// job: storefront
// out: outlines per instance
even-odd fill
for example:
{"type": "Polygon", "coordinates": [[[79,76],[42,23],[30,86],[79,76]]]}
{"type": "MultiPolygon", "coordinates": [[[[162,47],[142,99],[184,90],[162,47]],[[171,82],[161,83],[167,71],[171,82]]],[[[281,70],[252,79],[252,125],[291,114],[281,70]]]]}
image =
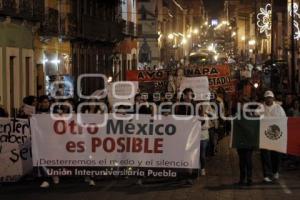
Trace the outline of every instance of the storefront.
{"type": "Polygon", "coordinates": [[[54,37],[49,39],[50,38],[42,38],[38,37],[35,41],[37,70],[38,84],[38,95],[51,94],[55,87],[70,88],[71,83],[73,88],[73,79],[71,76],[71,58],[70,54],[71,50],[69,41],[63,41],[59,38],[54,37]],[[67,81],[69,83],[63,83],[67,81]]]}

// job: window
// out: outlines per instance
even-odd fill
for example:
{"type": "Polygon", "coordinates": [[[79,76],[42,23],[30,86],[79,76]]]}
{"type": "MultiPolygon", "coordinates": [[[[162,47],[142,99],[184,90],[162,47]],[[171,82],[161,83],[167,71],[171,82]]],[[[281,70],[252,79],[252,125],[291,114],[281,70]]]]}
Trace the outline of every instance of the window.
{"type": "Polygon", "coordinates": [[[15,90],[14,92],[14,66],[15,56],[10,56],[9,64],[10,78],[10,91],[7,92],[10,92],[10,107],[12,111],[12,114],[15,114],[15,110],[14,99],[15,95],[14,94],[15,90]]]}
{"type": "Polygon", "coordinates": [[[30,87],[29,83],[30,79],[30,62],[31,58],[30,57],[26,57],[25,60],[25,93],[27,97],[29,94],[30,87]]]}

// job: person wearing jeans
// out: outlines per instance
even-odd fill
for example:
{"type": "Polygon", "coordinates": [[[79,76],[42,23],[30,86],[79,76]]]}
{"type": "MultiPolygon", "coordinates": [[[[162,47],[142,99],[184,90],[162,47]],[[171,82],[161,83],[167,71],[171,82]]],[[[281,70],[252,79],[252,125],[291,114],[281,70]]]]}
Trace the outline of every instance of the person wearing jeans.
{"type": "Polygon", "coordinates": [[[206,155],[209,142],[209,130],[210,126],[208,118],[208,116],[204,110],[206,109],[201,106],[200,107],[199,113],[202,118],[203,118],[201,121],[201,125],[200,142],[200,174],[201,176],[205,176],[206,174],[205,166],[206,162],[206,155]]]}
{"type": "Polygon", "coordinates": [[[251,148],[239,148],[241,149],[237,149],[238,154],[239,158],[240,175],[240,179],[239,183],[240,185],[244,184],[245,180],[247,181],[247,185],[249,186],[252,185],[252,159],[253,149],[251,148]]]}
{"type": "Polygon", "coordinates": [[[201,168],[200,172],[201,176],[205,176],[206,174],[205,166],[206,162],[206,151],[208,146],[209,140],[207,139],[203,140],[201,140],[200,143],[200,170],[201,168]]]}
{"type": "MultiPolygon", "coordinates": [[[[263,168],[264,182],[270,183],[271,182],[272,182],[274,178],[275,180],[279,179],[279,174],[280,158],[281,154],[280,153],[265,149],[261,149],[261,159],[263,168]]],[[[271,118],[286,117],[285,111],[284,110],[279,104],[275,102],[275,96],[273,92],[271,91],[266,91],[264,95],[264,99],[263,110],[262,108],[258,109],[257,114],[265,118],[271,118]]]]}
{"type": "MultiPolygon", "coordinates": [[[[264,177],[269,177],[269,179],[273,179],[271,178],[278,179],[279,177],[279,169],[281,157],[281,154],[277,152],[263,149],[261,151],[261,158],[263,163],[262,167],[263,169],[263,173],[264,177]]],[[[270,182],[268,181],[264,180],[266,181],[264,182],[270,182]]]]}

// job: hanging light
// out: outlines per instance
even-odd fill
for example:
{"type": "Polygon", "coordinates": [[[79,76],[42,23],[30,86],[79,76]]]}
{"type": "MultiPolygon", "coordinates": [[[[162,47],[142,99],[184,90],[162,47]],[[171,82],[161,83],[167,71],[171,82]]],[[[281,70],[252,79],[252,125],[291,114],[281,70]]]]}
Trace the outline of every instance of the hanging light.
{"type": "Polygon", "coordinates": [[[173,40],[174,39],[174,35],[171,33],[169,34],[168,35],[168,39],[173,40]]]}
{"type": "Polygon", "coordinates": [[[249,41],[248,44],[251,45],[255,45],[256,43],[257,42],[253,39],[249,41]]]}
{"type": "Polygon", "coordinates": [[[58,59],[54,59],[50,61],[52,64],[59,64],[61,61],[58,59]]]}
{"type": "Polygon", "coordinates": [[[267,35],[265,36],[270,36],[271,27],[272,21],[272,5],[270,4],[268,4],[264,7],[266,8],[260,8],[260,13],[257,14],[257,20],[258,18],[257,25],[259,27],[260,33],[264,33],[267,35]]]}
{"type": "Polygon", "coordinates": [[[182,46],[183,45],[187,43],[187,40],[184,36],[181,41],[182,46]]]}
{"type": "Polygon", "coordinates": [[[194,34],[198,34],[199,33],[199,29],[197,28],[196,27],[193,31],[194,34]]]}
{"type": "Polygon", "coordinates": [[[300,38],[300,33],[299,22],[295,19],[297,18],[299,19],[300,18],[299,7],[297,3],[293,3],[293,10],[292,8],[292,4],[290,3],[288,7],[289,14],[292,18],[292,15],[294,15],[294,22],[293,22],[295,30],[294,33],[294,39],[299,40],[300,38]]]}

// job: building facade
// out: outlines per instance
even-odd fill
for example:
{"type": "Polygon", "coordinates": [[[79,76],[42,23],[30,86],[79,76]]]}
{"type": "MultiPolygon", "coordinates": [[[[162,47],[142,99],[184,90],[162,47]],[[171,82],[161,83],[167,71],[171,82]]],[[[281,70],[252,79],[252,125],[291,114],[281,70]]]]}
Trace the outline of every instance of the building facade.
{"type": "Polygon", "coordinates": [[[267,0],[258,1],[244,0],[225,0],[224,9],[225,16],[232,24],[234,34],[233,34],[236,44],[237,53],[240,57],[240,59],[246,61],[250,59],[254,60],[257,63],[261,63],[269,59],[287,59],[287,55],[284,42],[288,34],[288,28],[284,28],[286,23],[288,27],[288,14],[287,16],[288,9],[286,0],[275,0],[271,1],[267,0]]]}
{"type": "Polygon", "coordinates": [[[22,99],[28,95],[36,95],[36,71],[34,57],[35,50],[34,47],[34,39],[38,29],[39,25],[43,18],[44,6],[44,2],[36,0],[0,0],[0,102],[11,115],[22,105],[22,99]]]}
{"type": "Polygon", "coordinates": [[[139,53],[138,48],[138,36],[137,13],[137,0],[128,0],[120,3],[119,8],[121,17],[122,27],[122,32],[124,39],[117,44],[114,50],[113,69],[112,67],[113,76],[112,81],[126,80],[126,70],[136,70],[137,66],[139,53]]]}
{"type": "Polygon", "coordinates": [[[177,0],[139,0],[139,12],[138,22],[141,26],[141,33],[139,36],[139,64],[142,68],[146,66],[146,68],[165,67],[176,67],[179,63],[183,64],[188,59],[189,54],[200,39],[200,29],[202,24],[207,20],[204,5],[202,0],[193,0],[189,1],[177,0]]]}
{"type": "Polygon", "coordinates": [[[71,60],[72,55],[71,52],[71,40],[74,36],[75,32],[74,28],[75,24],[74,18],[71,12],[71,7],[70,0],[44,0],[44,10],[43,21],[40,26],[38,33],[35,38],[34,44],[35,48],[35,59],[37,74],[37,95],[49,94],[53,88],[50,88],[54,81],[62,81],[68,80],[71,74],[72,65],[71,60]]]}

